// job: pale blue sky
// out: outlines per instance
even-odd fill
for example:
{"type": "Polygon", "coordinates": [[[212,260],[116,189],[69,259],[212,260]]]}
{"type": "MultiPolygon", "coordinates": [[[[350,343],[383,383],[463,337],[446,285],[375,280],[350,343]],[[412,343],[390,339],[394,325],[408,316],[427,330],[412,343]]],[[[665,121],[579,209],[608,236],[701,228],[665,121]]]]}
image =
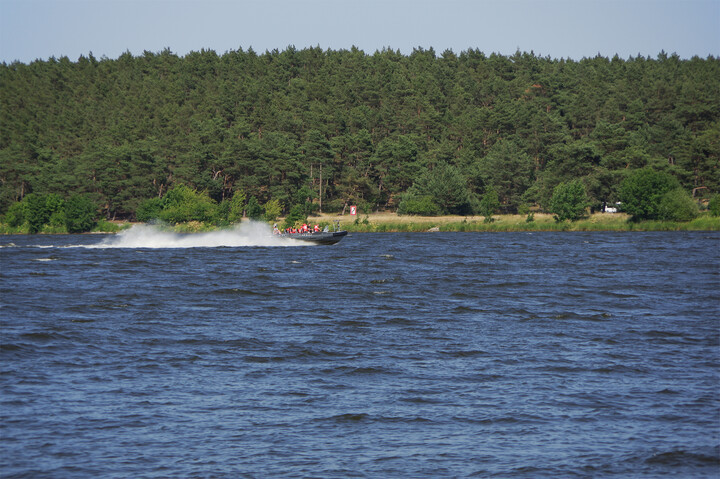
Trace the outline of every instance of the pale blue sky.
{"type": "Polygon", "coordinates": [[[277,48],[319,46],[325,49],[348,49],[354,45],[369,54],[388,46],[408,55],[414,47],[433,48],[438,54],[449,48],[458,53],[472,47],[488,53],[513,54],[517,49],[544,56],[579,59],[597,55],[626,57],[641,55],[655,57],[661,51],[679,54],[682,58],[720,56],[720,0],[301,0],[0,0],[0,62],[29,61],[64,56],[74,60],[91,52],[97,57],[116,58],[126,50],[138,56],[145,50],[157,52],[167,48],[181,56],[206,47],[219,53],[251,47],[258,53],[277,48]]]}

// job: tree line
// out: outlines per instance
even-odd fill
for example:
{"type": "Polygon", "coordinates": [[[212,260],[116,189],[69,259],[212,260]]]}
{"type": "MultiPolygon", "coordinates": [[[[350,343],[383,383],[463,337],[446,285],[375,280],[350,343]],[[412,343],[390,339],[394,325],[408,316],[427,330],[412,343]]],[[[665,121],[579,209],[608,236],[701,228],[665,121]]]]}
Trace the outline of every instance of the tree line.
{"type": "Polygon", "coordinates": [[[470,49],[457,54],[418,48],[408,55],[388,49],[369,54],[359,50],[287,49],[259,54],[250,49],[218,53],[206,49],[180,57],[168,50],[98,59],[91,54],[72,61],[66,57],[0,65],[0,214],[29,195],[59,195],[64,201],[77,194],[93,201],[106,219],[134,219],[160,213],[168,192],[188,196],[183,187],[202,194],[224,219],[248,210],[251,200],[284,214],[315,211],[340,212],[352,204],[367,212],[386,208],[408,214],[469,214],[497,201],[499,210],[510,213],[536,206],[550,212],[557,187],[583,188],[587,205],[595,208],[621,200],[621,184],[640,169],[665,174],[691,198],[708,198],[720,191],[720,63],[715,57],[683,59],[661,52],[657,57],[554,59],[525,52],[507,56],[470,49]]]}

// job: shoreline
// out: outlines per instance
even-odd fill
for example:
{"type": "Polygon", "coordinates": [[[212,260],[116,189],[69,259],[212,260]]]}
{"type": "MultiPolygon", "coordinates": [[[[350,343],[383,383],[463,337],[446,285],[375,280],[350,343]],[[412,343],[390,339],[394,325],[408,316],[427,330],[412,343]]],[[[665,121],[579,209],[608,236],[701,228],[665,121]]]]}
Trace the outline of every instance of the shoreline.
{"type": "MultiPolygon", "coordinates": [[[[483,216],[438,216],[434,217],[401,215],[384,213],[361,214],[356,216],[323,213],[307,218],[310,224],[332,225],[335,221],[339,221],[340,229],[357,233],[390,232],[415,232],[420,233],[447,232],[621,232],[678,231],[720,231],[720,218],[704,214],[689,222],[676,222],[653,220],[630,222],[629,216],[623,213],[595,213],[584,219],[573,222],[568,221],[556,223],[552,214],[534,213],[534,221],[528,222],[526,215],[495,215],[492,223],[486,223],[483,216]]],[[[200,233],[221,230],[228,227],[211,225],[195,222],[189,222],[167,228],[177,233],[200,233]]],[[[105,228],[81,234],[109,234],[121,232],[135,225],[141,225],[146,223],[121,221],[103,221],[105,228]]],[[[28,234],[21,231],[13,231],[0,223],[0,235],[28,234]]],[[[62,231],[43,231],[36,234],[69,234],[62,231]]],[[[281,222],[284,218],[280,217],[277,222],[281,222]]],[[[243,222],[250,221],[245,218],[243,222]]]]}
{"type": "Polygon", "coordinates": [[[554,219],[554,215],[545,213],[534,213],[534,221],[528,222],[526,215],[495,215],[492,223],[486,223],[483,216],[444,216],[436,217],[400,216],[394,213],[372,213],[367,215],[359,215],[349,220],[348,215],[341,217],[329,214],[308,218],[312,221],[317,218],[321,221],[340,221],[340,228],[352,232],[530,232],[553,231],[625,231],[629,232],[652,231],[720,231],[720,217],[712,217],[705,214],[689,222],[675,222],[651,220],[631,223],[627,214],[621,213],[595,213],[584,219],[573,222],[568,221],[557,223],[554,219]]]}

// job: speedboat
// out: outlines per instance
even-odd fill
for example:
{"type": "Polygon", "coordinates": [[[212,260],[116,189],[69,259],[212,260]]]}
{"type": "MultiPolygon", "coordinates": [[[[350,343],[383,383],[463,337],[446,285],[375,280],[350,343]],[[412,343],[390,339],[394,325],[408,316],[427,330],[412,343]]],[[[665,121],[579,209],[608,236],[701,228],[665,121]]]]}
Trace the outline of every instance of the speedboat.
{"type": "Polygon", "coordinates": [[[328,231],[300,233],[282,233],[274,236],[278,237],[325,245],[331,245],[339,242],[342,238],[346,236],[348,232],[343,230],[344,231],[328,231]]]}
{"type": "Polygon", "coordinates": [[[334,230],[332,231],[326,226],[323,231],[311,231],[290,233],[277,231],[277,224],[273,226],[275,231],[274,236],[279,238],[290,239],[325,245],[330,245],[338,243],[342,238],[346,236],[348,232],[344,230],[339,230],[339,221],[334,221],[334,230]]]}

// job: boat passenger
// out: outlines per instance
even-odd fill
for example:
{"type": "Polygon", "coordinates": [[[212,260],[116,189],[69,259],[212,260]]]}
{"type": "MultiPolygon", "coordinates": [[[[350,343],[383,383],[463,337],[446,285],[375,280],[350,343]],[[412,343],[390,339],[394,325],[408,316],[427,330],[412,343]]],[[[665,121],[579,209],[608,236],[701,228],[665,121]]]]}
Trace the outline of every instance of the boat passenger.
{"type": "Polygon", "coordinates": [[[320,232],[320,228],[318,224],[315,224],[314,227],[314,232],[320,232]]]}

